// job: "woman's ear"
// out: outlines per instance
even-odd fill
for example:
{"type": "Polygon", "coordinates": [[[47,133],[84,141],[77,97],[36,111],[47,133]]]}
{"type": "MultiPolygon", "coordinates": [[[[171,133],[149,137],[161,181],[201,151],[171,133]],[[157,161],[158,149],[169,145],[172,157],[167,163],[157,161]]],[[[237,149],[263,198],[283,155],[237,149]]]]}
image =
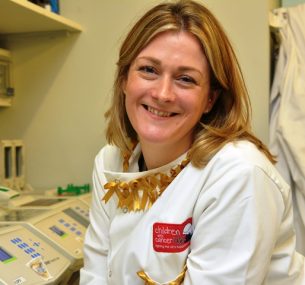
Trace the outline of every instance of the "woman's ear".
{"type": "Polygon", "coordinates": [[[122,89],[124,94],[126,94],[126,91],[125,93],[126,89],[127,80],[125,77],[122,82],[122,89]]]}
{"type": "Polygon", "coordinates": [[[210,112],[214,105],[217,100],[218,97],[220,92],[218,91],[220,90],[215,90],[211,91],[208,97],[208,100],[204,113],[206,113],[206,114],[210,112]]]}

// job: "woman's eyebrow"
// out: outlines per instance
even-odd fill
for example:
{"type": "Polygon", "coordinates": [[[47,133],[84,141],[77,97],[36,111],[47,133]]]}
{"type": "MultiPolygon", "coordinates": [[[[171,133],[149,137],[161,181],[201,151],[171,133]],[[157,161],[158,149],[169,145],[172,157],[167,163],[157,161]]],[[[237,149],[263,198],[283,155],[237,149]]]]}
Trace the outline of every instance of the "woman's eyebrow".
{"type": "MultiPolygon", "coordinates": [[[[158,66],[160,66],[162,65],[161,61],[153,57],[147,56],[141,56],[136,59],[136,61],[141,60],[145,60],[149,61],[154,64],[158,66]]],[[[190,66],[179,66],[178,68],[179,72],[183,72],[192,71],[199,73],[202,77],[203,76],[202,72],[197,68],[190,66]]]]}
{"type": "Polygon", "coordinates": [[[136,58],[136,61],[141,60],[147,60],[157,65],[161,65],[161,61],[153,57],[147,56],[143,56],[136,58]]]}

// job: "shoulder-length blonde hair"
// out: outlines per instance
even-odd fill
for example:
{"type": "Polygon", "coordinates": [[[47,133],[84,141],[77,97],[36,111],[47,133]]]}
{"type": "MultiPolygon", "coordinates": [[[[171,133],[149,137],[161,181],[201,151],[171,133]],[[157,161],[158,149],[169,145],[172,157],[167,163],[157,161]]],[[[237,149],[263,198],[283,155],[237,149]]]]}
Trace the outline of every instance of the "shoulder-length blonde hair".
{"type": "Polygon", "coordinates": [[[125,107],[125,96],[122,89],[123,83],[127,78],[130,65],[141,51],[157,34],[167,31],[185,31],[195,36],[199,42],[210,66],[211,77],[211,92],[218,92],[218,98],[210,112],[203,115],[194,130],[194,141],[189,152],[189,156],[193,165],[197,167],[203,167],[220,148],[228,142],[244,139],[251,141],[274,163],[274,158],[260,140],[252,134],[250,125],[251,115],[251,108],[248,94],[236,56],[226,34],[218,21],[206,7],[192,0],[181,0],[173,2],[168,2],[157,5],[144,14],[136,23],[128,34],[121,46],[114,85],[112,104],[105,116],[108,121],[108,126],[106,130],[106,138],[109,143],[117,145],[123,153],[132,153],[131,141],[137,141],[137,135],[128,118],[125,107]]]}

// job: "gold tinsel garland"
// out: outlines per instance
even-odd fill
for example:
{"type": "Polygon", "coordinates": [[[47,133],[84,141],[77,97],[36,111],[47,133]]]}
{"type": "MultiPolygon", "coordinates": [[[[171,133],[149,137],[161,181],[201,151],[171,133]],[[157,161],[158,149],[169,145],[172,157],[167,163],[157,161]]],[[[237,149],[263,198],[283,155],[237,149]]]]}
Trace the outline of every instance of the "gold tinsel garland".
{"type": "Polygon", "coordinates": [[[106,204],[115,193],[119,200],[118,204],[118,208],[120,208],[124,211],[135,211],[149,209],[167,187],[181,171],[189,162],[189,158],[186,158],[177,166],[171,169],[169,175],[160,172],[152,174],[147,175],[130,181],[129,182],[117,180],[109,182],[104,185],[104,188],[107,192],[102,199],[106,204]]]}
{"type": "MultiPolygon", "coordinates": [[[[185,265],[182,271],[177,277],[175,280],[170,281],[167,285],[178,285],[182,284],[183,280],[184,280],[185,274],[187,270],[187,266],[185,265]]],[[[157,283],[153,280],[143,271],[136,272],[139,277],[145,281],[145,285],[155,285],[160,283],[157,283]]]]}

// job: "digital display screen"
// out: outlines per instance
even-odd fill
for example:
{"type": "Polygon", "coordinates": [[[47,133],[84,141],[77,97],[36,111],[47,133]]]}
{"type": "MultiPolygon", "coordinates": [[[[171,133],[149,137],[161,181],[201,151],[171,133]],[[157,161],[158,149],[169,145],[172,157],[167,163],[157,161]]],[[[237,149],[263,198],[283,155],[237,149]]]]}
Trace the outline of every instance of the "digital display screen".
{"type": "Polygon", "coordinates": [[[14,257],[11,255],[2,248],[0,246],[0,261],[3,262],[4,262],[14,257]]]}
{"type": "Polygon", "coordinates": [[[49,206],[62,202],[62,201],[66,201],[66,199],[38,199],[31,202],[21,205],[26,207],[29,206],[49,206]]]}
{"type": "Polygon", "coordinates": [[[0,216],[0,221],[25,221],[31,219],[31,218],[39,215],[48,211],[49,210],[35,209],[36,210],[30,209],[11,209],[6,211],[5,215],[1,216],[3,215],[0,216]]]}
{"type": "Polygon", "coordinates": [[[50,227],[49,229],[51,230],[59,236],[61,237],[65,237],[67,234],[63,231],[54,225],[55,226],[50,227]]]}
{"type": "Polygon", "coordinates": [[[82,225],[87,228],[89,225],[89,221],[79,214],[74,210],[70,208],[68,208],[63,211],[63,212],[69,216],[73,219],[77,221],[82,225]]]}

